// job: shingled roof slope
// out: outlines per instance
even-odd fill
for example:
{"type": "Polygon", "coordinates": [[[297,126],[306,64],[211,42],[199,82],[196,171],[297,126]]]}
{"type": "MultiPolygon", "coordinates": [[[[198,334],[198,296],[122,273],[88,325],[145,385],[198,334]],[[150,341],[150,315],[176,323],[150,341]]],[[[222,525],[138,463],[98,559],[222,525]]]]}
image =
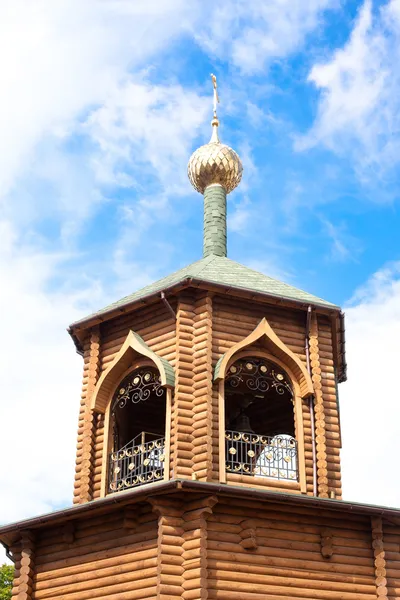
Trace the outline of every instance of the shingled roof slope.
{"type": "Polygon", "coordinates": [[[152,294],[190,278],[233,288],[250,290],[255,292],[267,294],[278,298],[297,301],[325,307],[338,309],[339,307],[318,297],[242,265],[225,257],[211,255],[187,266],[135,292],[111,304],[80,321],[78,323],[100,316],[104,313],[123,307],[152,294]]]}

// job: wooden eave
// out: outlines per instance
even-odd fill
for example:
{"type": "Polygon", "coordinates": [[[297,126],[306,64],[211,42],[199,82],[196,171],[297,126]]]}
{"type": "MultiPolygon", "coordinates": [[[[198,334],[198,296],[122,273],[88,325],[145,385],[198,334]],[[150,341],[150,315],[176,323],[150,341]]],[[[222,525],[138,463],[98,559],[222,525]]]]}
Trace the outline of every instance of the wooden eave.
{"type": "Polygon", "coordinates": [[[235,297],[263,303],[273,304],[283,307],[306,311],[310,305],[318,312],[331,318],[332,326],[332,335],[334,342],[334,352],[338,373],[338,382],[347,381],[347,369],[345,357],[344,314],[339,307],[284,298],[270,293],[260,292],[240,287],[223,285],[191,277],[187,277],[179,282],[120,306],[112,308],[100,314],[95,314],[87,318],[73,323],[69,326],[68,331],[74,342],[78,353],[82,354],[82,346],[87,330],[96,325],[106,322],[123,314],[127,314],[140,308],[163,300],[167,296],[175,296],[184,289],[192,288],[197,289],[202,289],[231,297],[235,297]]]}
{"type": "Polygon", "coordinates": [[[351,513],[385,518],[390,523],[400,524],[400,509],[389,507],[299,495],[277,491],[232,486],[224,484],[175,479],[170,481],[151,484],[124,492],[119,492],[97,500],[10,524],[0,527],[0,542],[8,547],[16,542],[22,531],[37,530],[53,525],[57,525],[86,516],[96,516],[116,510],[120,510],[121,506],[144,501],[157,495],[174,494],[183,492],[225,496],[238,499],[249,500],[253,499],[261,502],[272,503],[278,502],[286,505],[307,507],[320,513],[326,510],[351,514],[351,513]]]}

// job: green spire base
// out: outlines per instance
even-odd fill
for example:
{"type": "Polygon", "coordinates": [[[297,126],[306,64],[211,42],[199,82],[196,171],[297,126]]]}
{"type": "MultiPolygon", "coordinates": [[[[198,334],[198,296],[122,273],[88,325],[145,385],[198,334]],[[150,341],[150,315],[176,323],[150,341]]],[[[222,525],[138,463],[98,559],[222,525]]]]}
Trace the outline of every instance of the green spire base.
{"type": "Polygon", "coordinates": [[[227,257],[227,213],[226,192],[223,186],[219,184],[214,184],[207,187],[204,192],[204,227],[203,250],[203,256],[206,257],[212,255],[223,257],[227,257]]]}

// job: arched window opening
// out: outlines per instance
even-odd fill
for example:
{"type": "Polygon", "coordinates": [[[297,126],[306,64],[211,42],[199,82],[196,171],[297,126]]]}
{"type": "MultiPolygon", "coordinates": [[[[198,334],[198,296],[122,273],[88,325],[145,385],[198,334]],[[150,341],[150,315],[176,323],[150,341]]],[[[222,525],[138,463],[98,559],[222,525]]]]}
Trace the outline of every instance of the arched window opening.
{"type": "Polygon", "coordinates": [[[251,357],[237,360],[229,367],[225,380],[225,430],[226,472],[231,473],[277,479],[298,480],[297,451],[297,443],[295,438],[294,415],[294,394],[290,379],[281,367],[263,358],[251,357]]]}
{"type": "Polygon", "coordinates": [[[116,492],[163,479],[164,474],[165,448],[166,396],[166,390],[162,387],[158,371],[150,366],[135,370],[128,375],[119,384],[112,400],[111,409],[112,449],[109,458],[109,492],[116,492]]]}

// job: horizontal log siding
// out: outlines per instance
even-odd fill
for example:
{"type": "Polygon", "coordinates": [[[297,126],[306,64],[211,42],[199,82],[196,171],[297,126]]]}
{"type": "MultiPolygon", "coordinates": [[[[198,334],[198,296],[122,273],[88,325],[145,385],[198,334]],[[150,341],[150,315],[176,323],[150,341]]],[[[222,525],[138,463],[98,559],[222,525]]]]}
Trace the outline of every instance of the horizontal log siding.
{"type": "MultiPolygon", "coordinates": [[[[149,347],[160,356],[167,359],[174,365],[175,361],[175,344],[176,324],[171,314],[164,305],[160,301],[160,305],[153,305],[114,319],[102,325],[101,336],[102,340],[101,347],[101,370],[104,371],[112,361],[124,342],[130,330],[132,330],[140,335],[149,347]]],[[[176,303],[174,303],[174,311],[176,308],[176,303]]]]}
{"type": "MultiPolygon", "coordinates": [[[[171,364],[175,364],[175,355],[176,339],[175,322],[171,314],[160,301],[160,304],[144,308],[132,313],[118,317],[109,322],[105,323],[101,326],[100,357],[100,373],[108,368],[123,344],[130,330],[140,335],[152,350],[160,356],[169,360],[171,364]]],[[[94,428],[92,452],[92,471],[91,476],[92,496],[95,499],[101,496],[101,480],[103,453],[104,431],[104,417],[100,415],[94,428]]],[[[85,370],[84,377],[84,387],[86,384],[87,376],[85,370]]]]}
{"type": "Polygon", "coordinates": [[[319,361],[320,360],[322,390],[325,418],[326,452],[327,458],[328,484],[329,492],[334,492],[336,498],[341,499],[342,496],[340,453],[341,443],[340,425],[338,407],[337,388],[335,380],[333,349],[331,321],[323,316],[318,316],[319,361]]]}
{"type": "Polygon", "coordinates": [[[142,600],[183,598],[187,600],[262,600],[266,598],[281,600],[394,600],[400,597],[400,526],[376,517],[320,507],[297,506],[270,500],[263,502],[259,500],[181,492],[176,494],[156,496],[141,504],[109,508],[99,515],[36,530],[34,539],[28,531],[13,547],[17,568],[12,597],[19,600],[26,594],[26,600],[142,600]],[[31,539],[36,540],[32,554],[30,547],[31,539]]]}
{"type": "MultiPolygon", "coordinates": [[[[400,598],[400,522],[397,526],[383,522],[383,545],[385,553],[385,573],[382,569],[377,573],[377,577],[383,577],[386,581],[381,582],[386,585],[388,594],[386,595],[390,600],[394,600],[400,598]]],[[[377,554],[379,547],[373,550],[377,554]]]]}
{"type": "Polygon", "coordinates": [[[157,574],[157,519],[148,506],[139,514],[136,529],[124,529],[123,511],[119,510],[110,515],[85,520],[76,524],[73,542],[64,542],[63,527],[53,528],[45,531],[38,540],[36,550],[33,600],[88,600],[93,598],[105,600],[140,600],[156,598],[157,574]]]}
{"type": "MultiPolygon", "coordinates": [[[[213,330],[212,361],[214,366],[220,357],[234,345],[242,340],[252,332],[264,316],[275,332],[288,347],[292,351],[306,364],[305,348],[306,320],[305,311],[298,311],[272,306],[267,306],[254,302],[235,301],[234,299],[215,295],[213,299],[213,330]]],[[[312,495],[313,485],[312,449],[311,438],[311,425],[309,411],[307,402],[302,402],[303,415],[307,492],[312,495]]],[[[213,479],[218,481],[218,461],[219,457],[218,438],[218,389],[214,383],[213,395],[213,479]]]]}
{"type": "Polygon", "coordinates": [[[267,505],[256,502],[241,502],[220,498],[208,520],[208,599],[229,600],[262,600],[269,598],[284,600],[302,599],[329,600],[376,600],[375,572],[369,518],[324,511],[319,511],[274,505],[267,505]],[[249,550],[244,549],[241,543],[243,526],[247,527],[250,518],[257,548],[249,550]],[[333,541],[333,556],[328,559],[321,555],[321,533],[328,529],[333,541]]]}

